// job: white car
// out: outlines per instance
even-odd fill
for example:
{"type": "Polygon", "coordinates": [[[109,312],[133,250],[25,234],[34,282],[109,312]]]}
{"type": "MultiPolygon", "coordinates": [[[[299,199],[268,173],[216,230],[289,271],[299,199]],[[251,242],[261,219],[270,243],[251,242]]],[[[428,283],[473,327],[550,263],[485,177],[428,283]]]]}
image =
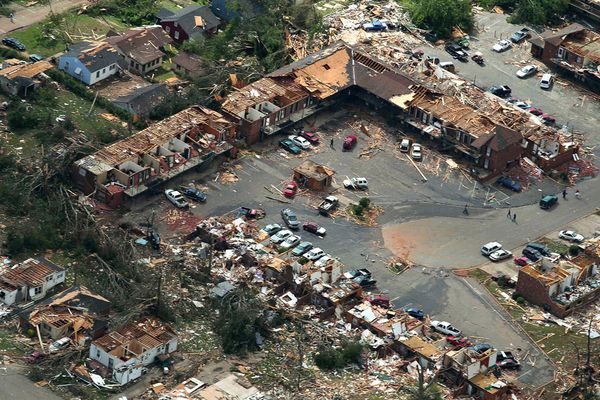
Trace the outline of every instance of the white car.
{"type": "Polygon", "coordinates": [[[271,237],[271,242],[277,244],[278,244],[284,241],[288,238],[294,234],[289,230],[285,229],[278,232],[272,236],[271,237]]]}
{"type": "Polygon", "coordinates": [[[304,150],[310,149],[311,147],[310,142],[304,138],[300,136],[295,135],[291,135],[287,137],[296,145],[304,150]]]}
{"type": "Polygon", "coordinates": [[[325,266],[329,263],[335,259],[331,256],[332,255],[326,254],[318,259],[314,264],[316,267],[320,268],[325,266]]]}
{"type": "Polygon", "coordinates": [[[584,236],[574,231],[570,230],[563,230],[559,232],[559,238],[569,241],[581,243],[584,239],[584,236]]]}
{"type": "Polygon", "coordinates": [[[410,149],[410,140],[408,139],[402,139],[401,143],[400,144],[400,151],[404,153],[408,153],[410,149]]]}
{"type": "Polygon", "coordinates": [[[282,244],[281,242],[281,247],[285,248],[286,249],[293,247],[299,243],[301,239],[301,237],[297,235],[291,235],[293,236],[289,236],[282,244]]]}
{"type": "Polygon", "coordinates": [[[422,149],[421,145],[417,143],[413,143],[412,147],[411,148],[411,156],[413,160],[421,160],[422,158],[422,149]]]}
{"type": "Polygon", "coordinates": [[[459,336],[463,333],[461,331],[454,327],[449,323],[445,321],[431,321],[430,326],[431,324],[431,327],[438,331],[447,335],[459,336]]]}
{"type": "Polygon", "coordinates": [[[489,257],[489,255],[497,251],[502,249],[502,245],[500,243],[496,242],[490,242],[481,247],[481,253],[485,256],[489,257]]]}
{"type": "Polygon", "coordinates": [[[175,190],[170,189],[166,189],[168,190],[165,190],[165,195],[169,201],[177,207],[180,208],[185,208],[189,206],[189,204],[181,193],[175,190]]]}
{"type": "Polygon", "coordinates": [[[492,47],[492,50],[498,52],[502,52],[507,50],[512,47],[512,45],[510,41],[506,40],[502,40],[500,41],[492,47]]]}
{"type": "Polygon", "coordinates": [[[325,255],[325,252],[320,248],[313,248],[304,255],[305,258],[311,261],[313,261],[317,260],[325,255]]]}
{"type": "Polygon", "coordinates": [[[528,65],[524,67],[517,71],[516,75],[520,78],[526,78],[532,75],[537,72],[537,66],[533,65],[528,65]]]}
{"type": "Polygon", "coordinates": [[[500,249],[490,254],[489,257],[491,261],[499,261],[508,258],[512,256],[512,253],[509,251],[504,249],[500,249]]]}
{"type": "Polygon", "coordinates": [[[354,177],[350,179],[345,179],[343,182],[344,187],[348,189],[359,189],[366,190],[368,187],[368,182],[366,178],[362,177],[354,177]]]}

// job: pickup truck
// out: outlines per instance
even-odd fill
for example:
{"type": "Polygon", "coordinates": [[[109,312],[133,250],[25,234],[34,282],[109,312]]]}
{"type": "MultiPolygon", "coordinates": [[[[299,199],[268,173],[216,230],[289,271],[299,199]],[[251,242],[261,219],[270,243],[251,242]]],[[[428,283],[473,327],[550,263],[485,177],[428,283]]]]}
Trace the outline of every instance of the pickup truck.
{"type": "Polygon", "coordinates": [[[333,196],[328,196],[319,204],[318,209],[319,213],[326,216],[337,208],[339,201],[337,197],[333,196]]]}

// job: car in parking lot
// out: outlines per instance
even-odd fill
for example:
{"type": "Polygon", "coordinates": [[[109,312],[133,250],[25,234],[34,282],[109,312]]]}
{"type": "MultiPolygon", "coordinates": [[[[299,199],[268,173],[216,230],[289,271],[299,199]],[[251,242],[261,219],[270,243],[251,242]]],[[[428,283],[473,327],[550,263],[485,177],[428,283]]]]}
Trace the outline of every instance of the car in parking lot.
{"type": "Polygon", "coordinates": [[[166,189],[164,193],[167,199],[178,208],[185,208],[189,206],[189,204],[180,192],[177,191],[172,189],[166,189]]]}
{"type": "Polygon", "coordinates": [[[448,322],[444,321],[440,321],[434,320],[435,321],[431,321],[430,326],[437,331],[447,335],[457,336],[461,336],[462,332],[458,329],[454,327],[448,322]]]}
{"type": "Polygon", "coordinates": [[[530,29],[523,27],[523,28],[513,34],[510,39],[513,43],[517,44],[521,42],[530,36],[530,29]]]}
{"type": "Polygon", "coordinates": [[[344,277],[348,279],[354,279],[355,277],[362,276],[368,276],[368,277],[372,276],[372,275],[371,271],[366,268],[362,268],[358,269],[350,270],[344,273],[344,277]]]}
{"type": "Polygon", "coordinates": [[[314,222],[308,221],[310,222],[305,222],[303,225],[303,230],[317,235],[318,236],[325,236],[326,234],[326,229],[323,227],[314,222]]]}
{"type": "Polygon", "coordinates": [[[536,116],[540,116],[543,115],[543,111],[541,109],[534,107],[532,107],[528,109],[528,112],[536,116]]]}
{"type": "Polygon", "coordinates": [[[479,353],[483,353],[493,348],[492,347],[490,344],[484,343],[480,343],[468,347],[468,349],[475,351],[479,353]]]}
{"type": "Polygon", "coordinates": [[[325,255],[319,258],[314,264],[315,267],[320,268],[325,266],[329,263],[333,261],[335,259],[329,254],[325,254],[325,255]]]}
{"type": "Polygon", "coordinates": [[[410,140],[405,138],[406,139],[402,139],[400,145],[400,151],[404,153],[408,153],[410,149],[410,140]]]}
{"type": "Polygon", "coordinates": [[[6,37],[2,39],[2,44],[20,51],[25,51],[26,49],[25,45],[23,43],[16,39],[11,37],[6,37]]]}
{"type": "Polygon", "coordinates": [[[519,257],[515,257],[514,259],[514,263],[519,266],[525,266],[531,263],[531,259],[530,261],[526,256],[523,256],[519,257]]]}
{"type": "Polygon", "coordinates": [[[444,48],[445,48],[446,52],[447,52],[454,57],[452,58],[458,59],[462,61],[468,61],[468,54],[465,52],[461,46],[455,43],[447,43],[444,48]]]}
{"type": "Polygon", "coordinates": [[[295,230],[299,229],[300,225],[300,222],[299,222],[296,214],[291,209],[287,208],[281,210],[281,216],[287,226],[291,229],[295,230]]]}
{"type": "Polygon", "coordinates": [[[499,42],[492,46],[492,50],[496,52],[503,52],[507,50],[512,47],[512,43],[507,40],[500,40],[499,42]]]}
{"type": "Polygon", "coordinates": [[[534,242],[530,242],[525,246],[534,249],[541,253],[544,256],[550,256],[551,254],[550,250],[547,245],[540,243],[534,242]]]}
{"type": "Polygon", "coordinates": [[[502,176],[495,182],[498,184],[511,190],[515,192],[520,192],[522,189],[520,183],[506,176],[502,176]]]}
{"type": "Polygon", "coordinates": [[[537,66],[531,64],[525,66],[516,72],[517,77],[524,79],[536,73],[538,69],[537,66]]]}
{"type": "Polygon", "coordinates": [[[531,105],[525,102],[521,101],[518,101],[514,103],[514,107],[515,106],[521,109],[526,110],[527,110],[532,107],[531,105]]]}
{"type": "Polygon", "coordinates": [[[481,247],[481,252],[484,256],[488,257],[493,253],[501,249],[502,249],[502,245],[500,243],[496,242],[489,242],[481,247]]]}
{"type": "Polygon", "coordinates": [[[343,146],[343,150],[345,151],[349,151],[353,149],[357,143],[357,137],[354,135],[349,135],[344,139],[343,146]]]}
{"type": "Polygon", "coordinates": [[[491,261],[499,261],[508,258],[512,256],[512,253],[509,251],[504,249],[500,249],[490,254],[489,257],[491,261]]]}
{"type": "Polygon", "coordinates": [[[504,359],[502,360],[497,360],[496,362],[496,366],[502,369],[512,369],[517,370],[521,368],[521,365],[517,360],[513,359],[504,359]]]}
{"type": "Polygon", "coordinates": [[[414,160],[422,160],[422,149],[421,145],[417,143],[413,143],[411,147],[411,158],[414,160]]]}
{"type": "Polygon", "coordinates": [[[182,194],[187,197],[193,200],[200,202],[205,202],[207,198],[207,195],[203,192],[195,188],[185,188],[183,189],[182,190],[182,194]]]}
{"type": "Polygon", "coordinates": [[[306,253],[304,254],[304,258],[308,259],[310,261],[314,261],[325,255],[325,252],[320,248],[313,248],[306,253]]]}
{"type": "Polygon", "coordinates": [[[552,116],[548,114],[545,113],[541,115],[541,118],[545,124],[550,125],[554,124],[556,123],[556,119],[552,116]]]}
{"type": "Polygon", "coordinates": [[[296,182],[294,181],[290,181],[286,186],[283,191],[284,196],[288,198],[293,198],[296,194],[298,190],[298,186],[296,182]]]}
{"type": "Polygon", "coordinates": [[[448,342],[449,343],[454,346],[461,348],[466,347],[470,344],[468,340],[465,338],[461,336],[455,336],[451,335],[446,338],[448,342]]]}
{"type": "Polygon", "coordinates": [[[558,203],[558,196],[554,195],[546,195],[540,200],[539,205],[541,209],[547,210],[554,206],[554,205],[558,203]]]}
{"type": "Polygon", "coordinates": [[[490,87],[489,91],[493,94],[497,96],[502,98],[510,96],[511,92],[511,88],[509,86],[505,85],[495,85],[491,87],[490,87]]]}
{"type": "Polygon", "coordinates": [[[311,144],[316,145],[319,143],[319,137],[316,133],[308,131],[301,131],[303,132],[299,135],[301,136],[310,142],[311,144]]]}
{"type": "Polygon", "coordinates": [[[425,315],[423,310],[413,307],[404,307],[403,310],[411,316],[417,319],[422,321],[424,319],[425,315]]]}
{"type": "Polygon", "coordinates": [[[291,153],[296,155],[301,153],[301,148],[296,145],[292,140],[288,139],[284,139],[279,141],[279,146],[283,148],[285,150],[291,153]]]}
{"type": "Polygon", "coordinates": [[[273,224],[269,224],[262,228],[262,231],[266,232],[269,236],[272,236],[283,229],[281,225],[275,223],[273,224]]]}
{"type": "Polygon", "coordinates": [[[364,190],[368,189],[368,182],[366,178],[362,177],[354,177],[349,179],[345,179],[343,182],[343,186],[347,189],[353,189],[364,190]]]}
{"type": "Polygon", "coordinates": [[[301,136],[293,135],[288,136],[289,141],[290,140],[297,146],[304,150],[307,150],[311,148],[310,142],[308,140],[301,136]]]}
{"type": "Polygon", "coordinates": [[[293,234],[290,230],[284,229],[285,230],[281,230],[273,235],[272,235],[270,239],[272,243],[278,244],[283,242],[284,241],[289,237],[293,235],[293,234]]]}
{"type": "Polygon", "coordinates": [[[543,255],[538,251],[534,249],[529,247],[525,247],[522,251],[523,256],[524,256],[531,260],[531,261],[536,262],[542,259],[543,255]]]}
{"type": "Polygon", "coordinates": [[[300,243],[301,239],[301,237],[297,235],[291,235],[281,243],[281,247],[282,247],[286,249],[291,248],[295,246],[300,243]]]}
{"type": "Polygon", "coordinates": [[[541,79],[539,85],[541,89],[543,89],[547,90],[551,88],[553,83],[554,79],[552,75],[547,73],[548,74],[544,74],[541,79]]]}
{"type": "Polygon", "coordinates": [[[584,241],[584,236],[572,230],[561,230],[559,233],[559,238],[569,241],[580,243],[584,241]]]}
{"type": "Polygon", "coordinates": [[[311,242],[305,241],[300,243],[292,250],[291,254],[294,256],[301,256],[313,248],[313,244],[311,242]]]}

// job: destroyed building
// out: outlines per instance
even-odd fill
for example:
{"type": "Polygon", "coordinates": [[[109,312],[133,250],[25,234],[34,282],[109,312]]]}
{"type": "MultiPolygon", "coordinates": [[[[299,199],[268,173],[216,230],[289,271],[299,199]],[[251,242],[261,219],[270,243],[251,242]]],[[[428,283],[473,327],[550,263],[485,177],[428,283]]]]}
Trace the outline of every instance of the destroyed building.
{"type": "Polygon", "coordinates": [[[89,352],[89,357],[108,368],[110,372],[109,378],[121,384],[125,384],[140,377],[145,371],[145,367],[155,362],[157,358],[164,358],[177,350],[178,338],[172,328],[154,317],[146,317],[139,320],[132,322],[97,339],[92,341],[89,352]]]}
{"type": "Polygon", "coordinates": [[[576,81],[586,88],[600,94],[600,34],[577,23],[573,23],[557,31],[547,30],[540,35],[530,39],[532,56],[540,59],[547,65],[555,68],[561,74],[576,81]]]}
{"type": "Polygon", "coordinates": [[[326,166],[318,164],[310,160],[305,160],[298,166],[293,169],[293,180],[301,187],[305,187],[314,190],[325,190],[331,187],[334,171],[330,168],[326,166]]]}
{"type": "Polygon", "coordinates": [[[122,60],[116,49],[115,49],[108,43],[102,42],[85,41],[70,45],[67,51],[59,57],[58,64],[58,68],[81,81],[87,85],[92,85],[117,73],[122,67],[122,60]]]}
{"type": "Polygon", "coordinates": [[[3,270],[0,274],[0,301],[7,305],[11,305],[24,302],[43,299],[50,290],[65,281],[65,272],[63,268],[42,257],[30,258],[18,264],[3,270]]]}
{"type": "Polygon", "coordinates": [[[157,23],[178,43],[182,43],[190,39],[195,40],[202,40],[206,37],[215,34],[221,23],[218,17],[213,14],[209,6],[191,5],[174,11],[163,8],[157,13],[157,23]]]}
{"type": "Polygon", "coordinates": [[[199,106],[194,106],[156,123],[133,135],[112,144],[74,163],[73,172],[74,181],[85,194],[95,193],[99,200],[115,208],[127,198],[132,198],[154,186],[192,168],[206,166],[217,156],[227,153],[233,147],[228,143],[234,138],[235,126],[218,112],[199,106]]]}
{"type": "Polygon", "coordinates": [[[39,61],[31,64],[23,64],[21,63],[0,69],[0,87],[6,92],[15,96],[26,97],[39,87],[46,77],[44,72],[54,67],[48,61],[39,61]]]}
{"type": "Polygon", "coordinates": [[[570,260],[562,260],[555,264],[545,260],[541,262],[525,266],[519,270],[516,293],[533,304],[543,307],[545,311],[549,312],[558,317],[563,318],[571,314],[578,309],[596,300],[600,294],[600,276],[599,272],[600,260],[600,242],[596,240],[586,248],[584,252],[570,260]]]}
{"type": "Polygon", "coordinates": [[[87,288],[80,286],[74,286],[45,300],[20,314],[21,326],[31,326],[43,336],[47,336],[55,340],[67,337],[79,345],[85,345],[89,340],[97,338],[105,334],[108,324],[108,318],[111,307],[110,301],[99,295],[91,292],[87,288]]]}

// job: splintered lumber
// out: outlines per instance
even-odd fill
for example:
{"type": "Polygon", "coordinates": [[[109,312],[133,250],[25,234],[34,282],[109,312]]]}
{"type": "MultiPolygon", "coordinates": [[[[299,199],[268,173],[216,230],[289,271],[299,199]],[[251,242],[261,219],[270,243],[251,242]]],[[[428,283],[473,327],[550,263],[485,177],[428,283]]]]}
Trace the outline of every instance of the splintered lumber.
{"type": "Polygon", "coordinates": [[[406,156],[408,159],[416,169],[422,177],[423,181],[423,182],[427,182],[428,180],[426,177],[416,164],[408,154],[406,154],[406,156]]]}

